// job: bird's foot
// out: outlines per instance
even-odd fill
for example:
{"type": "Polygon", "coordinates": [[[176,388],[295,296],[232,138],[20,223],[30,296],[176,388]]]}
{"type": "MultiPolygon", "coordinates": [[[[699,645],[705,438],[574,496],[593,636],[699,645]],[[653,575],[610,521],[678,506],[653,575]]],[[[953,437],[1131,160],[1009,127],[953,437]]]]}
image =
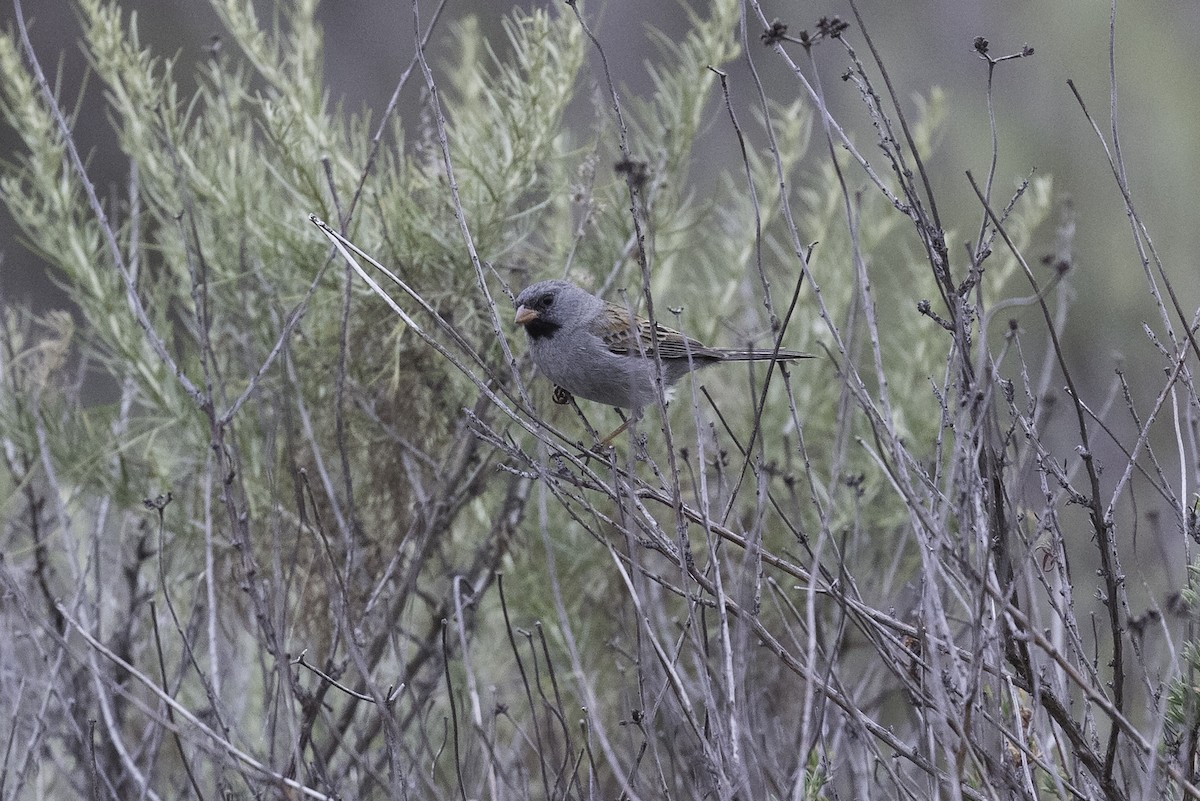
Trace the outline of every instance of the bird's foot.
{"type": "Polygon", "coordinates": [[[616,446],[608,442],[598,442],[589,448],[585,448],[581,443],[577,443],[580,449],[575,458],[586,461],[595,458],[607,462],[611,454],[616,451],[616,446]]]}

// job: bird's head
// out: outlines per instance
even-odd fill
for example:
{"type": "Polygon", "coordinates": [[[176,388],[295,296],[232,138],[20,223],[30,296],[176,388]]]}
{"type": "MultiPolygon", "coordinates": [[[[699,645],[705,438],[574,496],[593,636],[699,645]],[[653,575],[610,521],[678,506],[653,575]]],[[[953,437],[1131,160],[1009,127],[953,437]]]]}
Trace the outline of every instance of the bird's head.
{"type": "Polygon", "coordinates": [[[532,339],[549,337],[562,328],[578,326],[594,316],[596,307],[599,303],[598,299],[571,283],[561,280],[549,280],[536,283],[522,290],[516,299],[517,308],[514,322],[524,327],[532,339]]]}

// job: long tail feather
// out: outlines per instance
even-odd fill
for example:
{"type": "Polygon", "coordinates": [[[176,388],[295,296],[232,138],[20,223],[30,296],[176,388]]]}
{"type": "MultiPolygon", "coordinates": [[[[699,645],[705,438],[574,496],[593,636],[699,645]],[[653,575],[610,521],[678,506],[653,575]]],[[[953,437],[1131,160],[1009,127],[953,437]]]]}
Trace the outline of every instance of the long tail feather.
{"type": "Polygon", "coordinates": [[[769,350],[720,350],[722,361],[738,361],[769,360],[774,358],[780,361],[787,361],[803,359],[816,358],[815,355],[801,352],[782,349],[776,353],[769,350]]]}

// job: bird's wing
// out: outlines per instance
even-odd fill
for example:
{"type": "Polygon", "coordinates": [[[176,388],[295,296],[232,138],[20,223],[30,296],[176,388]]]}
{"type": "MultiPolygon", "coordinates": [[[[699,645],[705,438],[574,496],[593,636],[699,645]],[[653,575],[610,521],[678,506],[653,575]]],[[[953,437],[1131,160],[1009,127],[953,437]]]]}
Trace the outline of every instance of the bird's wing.
{"type": "MultiPolygon", "coordinates": [[[[632,314],[622,306],[609,302],[595,321],[595,331],[601,338],[610,352],[625,355],[641,355],[652,356],[654,352],[654,337],[650,320],[632,314]]],[[[665,359],[686,359],[690,354],[692,358],[720,358],[720,353],[694,339],[661,324],[655,325],[661,357],[665,359]]]]}

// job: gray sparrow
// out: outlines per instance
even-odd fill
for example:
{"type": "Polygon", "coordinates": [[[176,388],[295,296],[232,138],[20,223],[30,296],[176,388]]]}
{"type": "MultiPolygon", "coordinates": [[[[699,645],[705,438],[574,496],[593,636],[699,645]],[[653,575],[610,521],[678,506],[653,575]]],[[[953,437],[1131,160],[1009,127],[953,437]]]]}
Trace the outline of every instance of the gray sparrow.
{"type": "MultiPolygon", "coordinates": [[[[547,280],[528,286],[518,295],[515,322],[527,331],[532,359],[542,375],[572,395],[608,405],[634,410],[635,414],[656,401],[655,339],[650,321],[632,313],[623,306],[603,300],[564,280],[547,280]]],[[[659,324],[655,326],[664,386],[672,385],[689,372],[721,362],[763,360],[788,361],[813,357],[809,354],[786,350],[731,350],[710,347],[678,331],[659,324]]]]}

